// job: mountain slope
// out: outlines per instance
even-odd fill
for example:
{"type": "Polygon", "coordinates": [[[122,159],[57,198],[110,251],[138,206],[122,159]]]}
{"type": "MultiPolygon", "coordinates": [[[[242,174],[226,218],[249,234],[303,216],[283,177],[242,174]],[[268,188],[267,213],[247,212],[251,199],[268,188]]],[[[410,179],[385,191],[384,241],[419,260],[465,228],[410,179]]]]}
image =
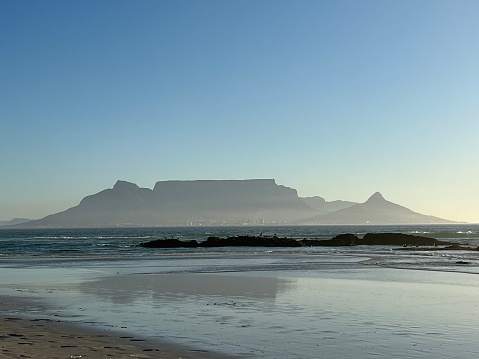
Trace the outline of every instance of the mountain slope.
{"type": "Polygon", "coordinates": [[[114,187],[86,197],[76,206],[59,213],[50,215],[37,221],[30,222],[25,226],[74,227],[142,226],[202,224],[209,225],[216,224],[273,223],[285,223],[291,219],[296,220],[314,215],[314,211],[301,200],[294,189],[278,185],[272,180],[167,181],[157,182],[153,190],[139,187],[135,184],[118,180],[114,187]]]}
{"type": "Polygon", "coordinates": [[[15,218],[9,221],[0,221],[0,226],[13,226],[25,223],[33,220],[26,218],[15,218]]]}
{"type": "Polygon", "coordinates": [[[269,224],[407,224],[432,223],[454,223],[440,218],[419,214],[399,205],[386,200],[377,192],[364,203],[337,201],[328,202],[320,197],[300,198],[295,189],[279,185],[272,179],[254,179],[256,180],[170,181],[161,181],[156,183],[153,189],[141,188],[134,183],[119,181],[111,188],[83,198],[79,204],[62,212],[50,215],[42,219],[18,225],[22,227],[97,227],[215,225],[269,224]]]}
{"type": "Polygon", "coordinates": [[[345,201],[342,200],[327,201],[323,198],[318,196],[312,197],[303,197],[302,199],[306,204],[317,212],[317,215],[322,215],[333,212],[350,207],[358,203],[355,202],[345,201]]]}
{"type": "Polygon", "coordinates": [[[315,216],[301,222],[304,224],[417,224],[440,223],[455,223],[451,221],[435,217],[421,214],[413,211],[407,208],[386,200],[379,192],[375,192],[366,202],[354,205],[328,214],[315,216]]]}

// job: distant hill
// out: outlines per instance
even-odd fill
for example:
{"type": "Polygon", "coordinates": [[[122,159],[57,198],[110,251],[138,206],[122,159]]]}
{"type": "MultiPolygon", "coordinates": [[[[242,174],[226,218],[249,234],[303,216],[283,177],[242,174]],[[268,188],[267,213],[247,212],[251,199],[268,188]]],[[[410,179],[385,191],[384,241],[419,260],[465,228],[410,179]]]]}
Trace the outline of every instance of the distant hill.
{"type": "Polygon", "coordinates": [[[353,205],[327,214],[315,216],[299,222],[303,224],[418,224],[441,223],[453,223],[455,222],[435,217],[421,214],[413,211],[407,208],[386,200],[379,192],[375,192],[366,202],[353,205]]]}
{"type": "Polygon", "coordinates": [[[0,221],[0,227],[3,226],[13,226],[21,224],[32,221],[31,219],[23,218],[15,218],[9,221],[0,221]]]}
{"type": "Polygon", "coordinates": [[[312,197],[307,197],[301,198],[306,204],[317,212],[317,215],[321,215],[337,211],[343,209],[348,208],[358,203],[355,202],[345,201],[341,200],[337,200],[328,202],[324,198],[317,196],[312,197]]]}
{"type": "Polygon", "coordinates": [[[401,206],[385,200],[380,193],[376,193],[364,203],[357,203],[345,201],[335,201],[329,202],[318,196],[314,197],[300,198],[295,189],[279,185],[272,179],[255,179],[247,180],[160,181],[156,183],[153,189],[141,188],[134,183],[119,181],[111,188],[83,198],[79,204],[62,212],[50,215],[42,219],[20,224],[19,227],[95,227],[211,225],[308,224],[379,224],[452,223],[450,221],[417,213],[401,206]]]}

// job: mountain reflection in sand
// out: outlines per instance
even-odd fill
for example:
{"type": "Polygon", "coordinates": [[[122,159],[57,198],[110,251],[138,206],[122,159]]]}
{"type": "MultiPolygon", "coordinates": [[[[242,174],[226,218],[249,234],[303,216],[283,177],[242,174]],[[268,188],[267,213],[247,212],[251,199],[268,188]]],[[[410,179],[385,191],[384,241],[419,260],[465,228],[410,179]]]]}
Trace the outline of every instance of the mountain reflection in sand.
{"type": "Polygon", "coordinates": [[[185,275],[179,274],[172,275],[164,274],[151,274],[147,275],[132,275],[108,277],[102,278],[96,281],[82,283],[79,288],[84,294],[95,295],[110,300],[115,303],[132,303],[142,297],[159,300],[175,300],[180,298],[193,297],[243,298],[261,300],[274,300],[279,292],[284,291],[291,282],[285,279],[270,277],[265,277],[205,274],[189,274],[185,275]]]}

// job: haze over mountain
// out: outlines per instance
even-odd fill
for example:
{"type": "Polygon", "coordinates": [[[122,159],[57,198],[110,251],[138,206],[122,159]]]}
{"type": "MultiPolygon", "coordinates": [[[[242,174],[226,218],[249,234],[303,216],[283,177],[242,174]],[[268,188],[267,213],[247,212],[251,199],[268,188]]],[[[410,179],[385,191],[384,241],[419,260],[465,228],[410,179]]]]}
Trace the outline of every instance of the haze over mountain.
{"type": "Polygon", "coordinates": [[[350,207],[358,203],[355,202],[345,201],[341,200],[337,200],[328,202],[324,198],[317,196],[312,197],[306,197],[302,198],[305,203],[318,213],[316,215],[321,215],[333,212],[350,207]]]}
{"type": "Polygon", "coordinates": [[[86,197],[76,206],[41,219],[21,224],[20,227],[104,227],[127,226],[173,226],[196,225],[289,224],[395,224],[418,223],[449,223],[450,221],[417,213],[401,206],[385,200],[380,193],[376,193],[364,203],[337,201],[328,202],[320,197],[300,198],[295,189],[276,184],[273,179],[255,179],[251,180],[209,180],[187,181],[161,181],[156,183],[153,189],[141,188],[133,183],[118,180],[114,187],[86,197]]]}
{"type": "Polygon", "coordinates": [[[22,224],[27,222],[32,221],[32,219],[24,218],[14,218],[14,219],[7,221],[0,221],[0,227],[3,226],[12,226],[22,224]]]}
{"type": "Polygon", "coordinates": [[[439,218],[418,213],[399,205],[386,200],[379,192],[376,192],[364,203],[355,204],[347,208],[344,208],[334,212],[323,215],[319,215],[301,222],[304,224],[414,224],[437,223],[454,223],[454,222],[439,218]]]}
{"type": "Polygon", "coordinates": [[[153,189],[141,188],[135,184],[119,180],[114,187],[84,198],[79,205],[62,212],[28,223],[35,226],[115,226],[198,225],[283,223],[313,215],[314,211],[298,197],[296,190],[278,185],[271,179],[256,179],[258,180],[196,181],[165,181],[157,182],[153,189]]]}

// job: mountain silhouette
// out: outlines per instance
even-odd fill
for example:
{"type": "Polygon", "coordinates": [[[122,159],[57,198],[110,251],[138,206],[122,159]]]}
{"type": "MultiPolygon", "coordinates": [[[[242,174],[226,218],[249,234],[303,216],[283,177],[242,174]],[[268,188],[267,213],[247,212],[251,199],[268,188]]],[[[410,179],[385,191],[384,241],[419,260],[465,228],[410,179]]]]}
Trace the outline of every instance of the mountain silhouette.
{"type": "Polygon", "coordinates": [[[76,206],[59,213],[50,215],[40,220],[29,222],[27,226],[65,227],[63,226],[84,227],[139,226],[218,225],[259,224],[280,224],[314,215],[315,211],[299,198],[295,189],[279,185],[272,179],[254,179],[252,180],[209,180],[187,181],[160,181],[155,184],[154,189],[140,188],[136,184],[124,181],[117,181],[114,187],[86,197],[76,206]]]}
{"type": "Polygon", "coordinates": [[[328,202],[324,198],[317,196],[312,197],[306,197],[302,198],[305,203],[310,207],[315,210],[317,215],[321,215],[337,211],[341,209],[348,208],[358,203],[354,202],[340,200],[337,200],[328,202]]]}
{"type": "Polygon", "coordinates": [[[275,179],[254,179],[250,180],[209,180],[187,181],[158,181],[153,189],[141,188],[134,183],[118,180],[113,187],[83,198],[78,205],[61,212],[19,225],[23,227],[102,227],[157,226],[212,225],[305,224],[404,224],[427,223],[447,223],[451,222],[439,218],[420,214],[388,201],[378,192],[374,194],[364,203],[341,201],[326,202],[321,196],[300,198],[295,189],[276,184],[275,179]]]}
{"type": "Polygon", "coordinates": [[[337,211],[323,215],[318,215],[300,222],[306,224],[418,224],[441,223],[453,223],[455,222],[435,217],[421,214],[387,200],[383,197],[381,193],[375,192],[366,202],[353,205],[347,208],[341,209],[337,211]]]}
{"type": "Polygon", "coordinates": [[[15,218],[9,221],[0,221],[0,226],[13,226],[25,223],[33,220],[26,218],[15,218]]]}

